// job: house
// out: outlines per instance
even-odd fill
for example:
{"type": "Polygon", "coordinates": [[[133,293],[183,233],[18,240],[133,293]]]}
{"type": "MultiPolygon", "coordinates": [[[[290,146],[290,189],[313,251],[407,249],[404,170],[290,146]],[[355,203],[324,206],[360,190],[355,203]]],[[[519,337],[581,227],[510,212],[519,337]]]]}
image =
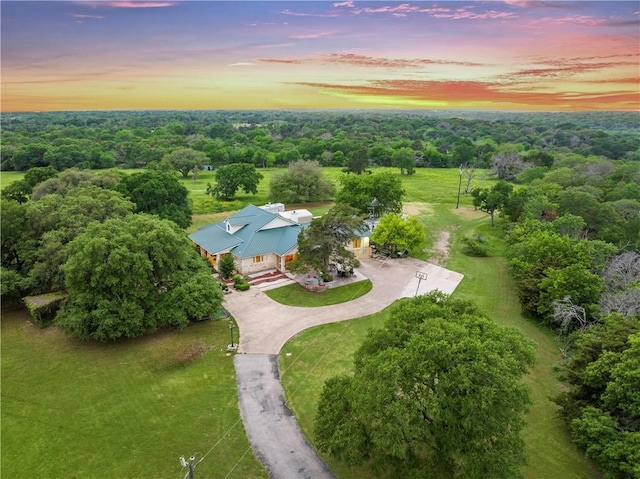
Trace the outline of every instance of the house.
{"type": "MultiPolygon", "coordinates": [[[[297,257],[297,241],[299,233],[313,220],[312,213],[304,209],[284,211],[284,204],[270,204],[262,207],[250,205],[222,221],[203,227],[189,236],[201,255],[209,260],[212,266],[217,268],[218,263],[225,254],[233,255],[238,273],[248,275],[275,269],[283,272],[287,270],[287,265],[297,257]]],[[[366,232],[347,246],[359,257],[370,256],[369,237],[370,232],[366,232]]]]}
{"type": "Polygon", "coordinates": [[[216,267],[221,257],[227,254],[233,254],[237,272],[246,275],[272,269],[286,271],[288,263],[294,260],[297,255],[297,239],[302,227],[299,223],[273,212],[255,206],[251,204],[222,221],[204,227],[189,236],[203,257],[207,258],[213,267],[216,267]]]}

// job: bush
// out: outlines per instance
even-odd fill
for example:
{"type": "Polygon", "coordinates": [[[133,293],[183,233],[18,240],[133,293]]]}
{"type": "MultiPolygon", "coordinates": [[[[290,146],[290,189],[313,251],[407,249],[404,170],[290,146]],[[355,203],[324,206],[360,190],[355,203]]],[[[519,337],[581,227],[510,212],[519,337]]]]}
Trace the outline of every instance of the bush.
{"type": "Polygon", "coordinates": [[[236,290],[241,291],[245,291],[249,289],[250,288],[250,284],[248,282],[242,281],[243,282],[236,283],[235,286],[234,286],[236,290]]]}
{"type": "Polygon", "coordinates": [[[245,291],[249,289],[250,285],[247,281],[246,282],[242,276],[236,274],[233,279],[234,279],[234,288],[237,290],[241,291],[245,291]]]}
{"type": "Polygon", "coordinates": [[[462,242],[463,240],[464,245],[463,250],[464,254],[469,256],[480,257],[488,257],[488,250],[487,246],[483,241],[480,235],[475,238],[463,237],[462,242]]]}

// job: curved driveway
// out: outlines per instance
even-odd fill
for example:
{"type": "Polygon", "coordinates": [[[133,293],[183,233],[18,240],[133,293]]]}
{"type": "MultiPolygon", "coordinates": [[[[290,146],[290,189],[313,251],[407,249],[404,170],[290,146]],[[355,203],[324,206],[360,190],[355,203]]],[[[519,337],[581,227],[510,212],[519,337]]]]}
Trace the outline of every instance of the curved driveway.
{"type": "Polygon", "coordinates": [[[225,297],[225,307],[234,317],[241,333],[238,352],[234,359],[238,389],[240,409],[246,431],[256,457],[261,461],[271,478],[278,479],[332,479],[334,476],[302,434],[295,418],[287,407],[277,368],[277,356],[285,342],[300,332],[313,326],[355,318],[378,312],[399,298],[423,294],[436,289],[451,294],[462,279],[462,275],[437,266],[410,258],[404,258],[385,261],[365,260],[357,271],[372,281],[373,287],[369,293],[353,301],[336,305],[312,308],[284,306],[272,300],[256,287],[244,292],[235,292],[225,297]],[[416,276],[417,271],[427,273],[427,279],[419,282],[416,276]]]}
{"type": "Polygon", "coordinates": [[[464,276],[438,266],[411,258],[405,258],[385,261],[363,260],[361,267],[356,271],[372,281],[373,287],[369,293],[353,301],[335,305],[320,307],[293,307],[283,305],[272,300],[258,288],[253,288],[245,292],[235,292],[225,297],[225,307],[234,317],[240,329],[239,353],[258,354],[278,354],[285,343],[296,334],[313,326],[355,318],[375,313],[383,309],[399,298],[415,296],[419,281],[416,275],[416,271],[427,272],[427,279],[420,282],[419,295],[437,289],[449,294],[453,292],[464,276]]]}

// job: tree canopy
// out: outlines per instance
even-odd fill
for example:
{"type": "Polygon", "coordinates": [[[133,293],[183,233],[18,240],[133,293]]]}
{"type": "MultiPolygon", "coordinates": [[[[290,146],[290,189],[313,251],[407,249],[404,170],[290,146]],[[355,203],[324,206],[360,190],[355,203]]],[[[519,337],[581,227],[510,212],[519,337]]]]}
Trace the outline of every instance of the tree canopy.
{"type": "Polygon", "coordinates": [[[369,175],[354,175],[348,174],[341,176],[340,181],[342,187],[336,196],[336,203],[347,204],[358,210],[362,214],[368,216],[372,214],[376,217],[380,216],[387,212],[401,212],[404,193],[401,179],[397,176],[381,172],[377,172],[369,175]]]}
{"type": "Polygon", "coordinates": [[[335,193],[335,187],[331,181],[325,176],[320,165],[317,161],[311,161],[299,160],[289,164],[285,172],[273,175],[269,188],[269,200],[273,202],[292,203],[301,203],[328,200],[332,198],[335,193]]]}
{"type": "Polygon", "coordinates": [[[162,218],[172,220],[182,228],[188,227],[191,223],[192,212],[191,201],[188,195],[188,190],[177,178],[170,174],[158,171],[147,171],[125,176],[116,189],[136,204],[135,212],[154,214],[162,218]]]}
{"type": "Polygon", "coordinates": [[[358,266],[359,262],[352,251],[347,249],[347,244],[360,236],[358,235],[369,228],[361,217],[357,215],[357,211],[347,205],[338,204],[321,217],[313,219],[309,227],[301,231],[298,238],[298,257],[289,264],[289,269],[293,272],[305,273],[314,269],[318,274],[324,277],[329,274],[329,262],[334,261],[339,262],[348,267],[358,266]]]}
{"type": "Polygon", "coordinates": [[[418,221],[416,217],[411,216],[403,217],[403,215],[395,213],[386,213],[375,227],[374,232],[370,239],[375,244],[391,249],[392,252],[410,250],[421,245],[425,240],[426,237],[423,225],[418,221]]]}
{"type": "Polygon", "coordinates": [[[519,468],[524,462],[523,442],[520,436],[529,399],[528,389],[519,381],[534,361],[534,346],[517,330],[499,327],[470,302],[455,300],[440,292],[404,301],[393,308],[384,328],[371,331],[356,353],[353,376],[335,377],[326,382],[320,397],[315,424],[316,441],[319,449],[349,464],[361,464],[368,461],[395,477],[435,478],[468,477],[512,478],[520,475],[519,468]]]}
{"type": "Polygon", "coordinates": [[[509,197],[513,190],[513,186],[505,181],[499,181],[491,188],[483,188],[472,190],[473,202],[474,206],[490,214],[491,221],[491,225],[494,226],[494,216],[496,211],[504,207],[508,201],[509,197]]]}
{"type": "Polygon", "coordinates": [[[205,153],[189,148],[180,148],[170,152],[163,157],[162,162],[168,164],[172,168],[180,172],[183,178],[187,178],[192,171],[196,175],[199,170],[206,164],[208,163],[209,159],[205,153]]]}
{"type": "Polygon", "coordinates": [[[58,173],[53,167],[48,166],[46,167],[34,167],[29,169],[25,174],[24,178],[14,182],[5,187],[2,191],[2,198],[13,199],[21,203],[27,202],[35,186],[40,183],[50,178],[56,177],[58,173]]]}
{"type": "Polygon", "coordinates": [[[570,386],[569,390],[558,397],[557,401],[562,407],[562,414],[570,424],[575,442],[585,450],[587,456],[598,463],[607,478],[640,478],[640,370],[640,321],[637,316],[624,318],[614,314],[605,318],[603,322],[587,330],[576,338],[575,345],[561,372],[570,386]]]}
{"type": "Polygon", "coordinates": [[[415,151],[407,147],[403,147],[396,150],[392,153],[392,162],[394,166],[400,168],[401,174],[413,175],[415,171],[416,162],[415,157],[415,151]]]}
{"type": "Polygon", "coordinates": [[[186,327],[190,322],[209,318],[217,311],[222,299],[221,288],[212,277],[210,268],[195,251],[183,232],[173,222],[144,214],[136,214],[122,219],[116,218],[100,223],[93,223],[69,245],[69,258],[63,267],[68,298],[57,317],[57,323],[61,329],[81,339],[114,340],[123,337],[133,338],[154,332],[163,326],[186,327]]]}
{"type": "Polygon", "coordinates": [[[208,183],[207,193],[212,195],[218,199],[228,201],[233,200],[238,189],[241,188],[247,193],[257,194],[257,185],[264,176],[257,171],[254,165],[245,163],[233,163],[218,168],[216,172],[216,183],[213,187],[208,183]]]}

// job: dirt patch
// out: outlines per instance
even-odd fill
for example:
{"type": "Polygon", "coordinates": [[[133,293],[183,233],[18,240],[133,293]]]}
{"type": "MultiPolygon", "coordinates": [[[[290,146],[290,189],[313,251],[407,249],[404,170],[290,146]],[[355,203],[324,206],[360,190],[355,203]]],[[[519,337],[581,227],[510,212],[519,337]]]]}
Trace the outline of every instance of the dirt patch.
{"type": "Polygon", "coordinates": [[[424,251],[430,254],[429,262],[442,266],[445,265],[449,257],[449,242],[450,232],[446,231],[442,231],[439,235],[431,250],[424,251]]]}
{"type": "Polygon", "coordinates": [[[174,358],[175,362],[179,365],[185,365],[193,361],[201,356],[211,348],[201,342],[196,342],[185,347],[179,350],[175,353],[174,358]]]}
{"type": "Polygon", "coordinates": [[[433,214],[433,209],[432,205],[424,203],[418,202],[404,202],[403,205],[403,213],[413,216],[424,215],[429,215],[433,214]]]}
{"type": "Polygon", "coordinates": [[[461,208],[451,210],[453,213],[466,219],[478,219],[486,216],[486,213],[475,209],[471,207],[459,207],[461,208]]]}

